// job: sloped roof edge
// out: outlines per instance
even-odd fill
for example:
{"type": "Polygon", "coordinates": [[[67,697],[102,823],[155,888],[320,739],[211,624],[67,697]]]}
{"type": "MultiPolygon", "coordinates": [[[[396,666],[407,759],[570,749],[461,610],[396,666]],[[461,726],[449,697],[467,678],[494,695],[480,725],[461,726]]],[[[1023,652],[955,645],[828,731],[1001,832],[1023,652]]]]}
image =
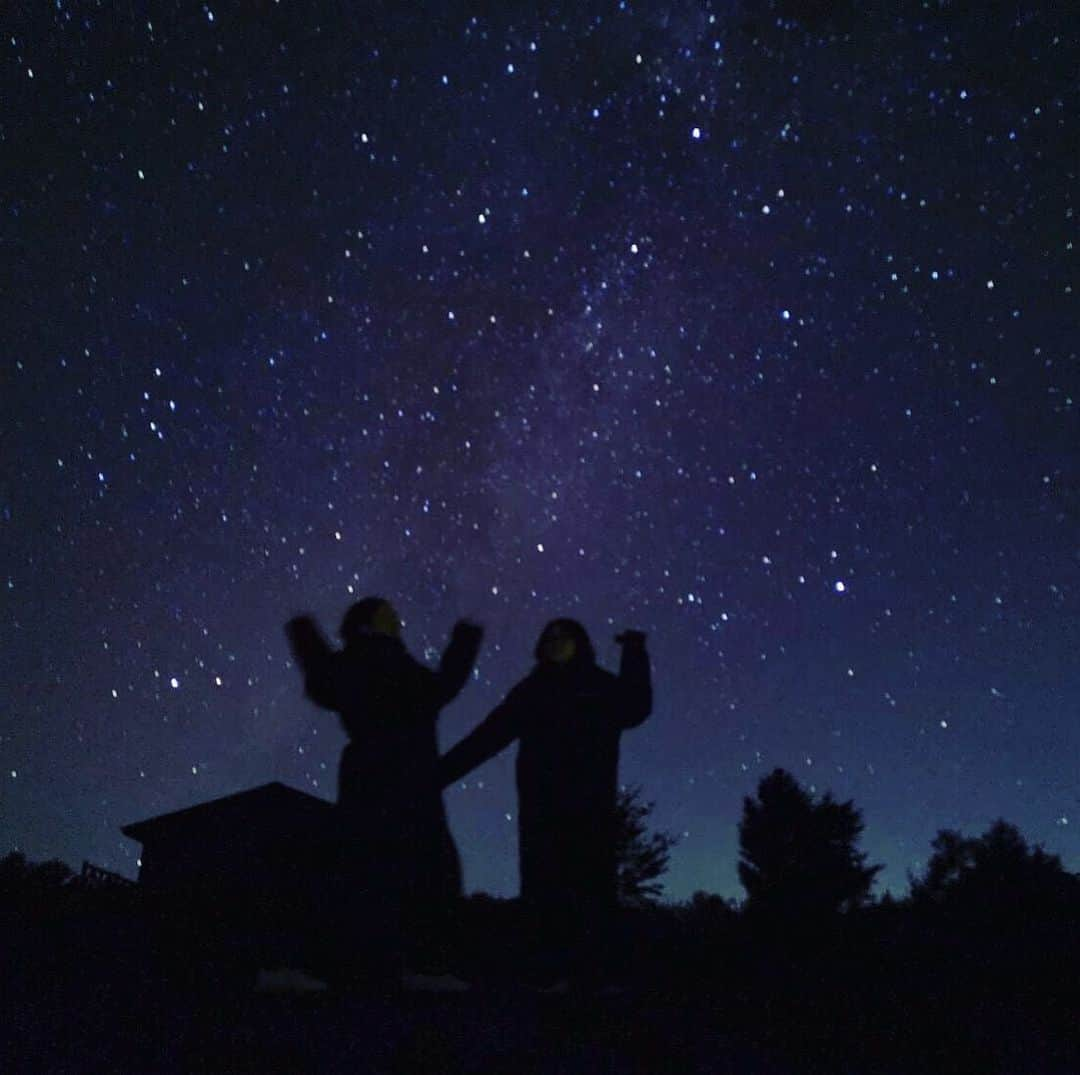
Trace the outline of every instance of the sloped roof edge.
{"type": "Polygon", "coordinates": [[[142,843],[149,836],[159,835],[167,831],[180,831],[187,828],[197,829],[229,815],[241,817],[249,813],[286,811],[314,816],[332,811],[335,804],[276,781],[122,826],[121,833],[142,843]]]}

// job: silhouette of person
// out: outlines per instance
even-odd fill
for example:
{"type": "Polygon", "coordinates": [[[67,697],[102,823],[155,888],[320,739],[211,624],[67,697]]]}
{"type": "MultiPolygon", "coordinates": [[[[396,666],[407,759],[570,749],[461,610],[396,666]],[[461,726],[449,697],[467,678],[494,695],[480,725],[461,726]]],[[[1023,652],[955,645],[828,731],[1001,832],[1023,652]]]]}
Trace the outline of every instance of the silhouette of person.
{"type": "Polygon", "coordinates": [[[350,606],[340,627],[343,649],[332,648],[311,616],[296,616],[285,626],[293,654],[304,673],[306,695],[319,706],[336,711],[349,738],[341,757],[338,776],[338,806],[344,844],[339,879],[345,901],[354,916],[368,916],[374,922],[393,908],[399,922],[417,929],[462,894],[461,869],[457,850],[449,830],[437,775],[438,757],[436,726],[439,711],[459,693],[473,668],[482,637],[482,627],[464,620],[456,623],[437,670],[428,669],[409,654],[400,637],[401,623],[392,605],[382,597],[368,597],[350,606]]]}
{"type": "Polygon", "coordinates": [[[516,740],[519,744],[516,766],[521,902],[537,913],[551,948],[578,948],[583,935],[616,909],[616,821],[617,775],[621,732],[640,725],[651,713],[652,695],[649,661],[642,631],[626,631],[615,639],[623,648],[618,676],[598,667],[593,646],[582,624],[570,619],[555,619],[544,628],[535,649],[536,666],[480,725],[441,758],[439,773],[442,787],[454,782],[516,740]]]}

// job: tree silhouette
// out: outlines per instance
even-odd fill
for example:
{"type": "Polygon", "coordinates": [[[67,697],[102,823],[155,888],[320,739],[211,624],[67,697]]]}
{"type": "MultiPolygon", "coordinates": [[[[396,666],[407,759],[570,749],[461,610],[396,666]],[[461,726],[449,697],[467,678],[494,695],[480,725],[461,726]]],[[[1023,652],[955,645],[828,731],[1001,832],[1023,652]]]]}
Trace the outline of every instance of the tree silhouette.
{"type": "Polygon", "coordinates": [[[981,837],[967,838],[953,830],[940,830],[932,843],[933,853],[921,878],[911,877],[911,899],[917,904],[945,905],[983,911],[1014,907],[1018,898],[1025,903],[1059,903],[1080,899],[1080,878],[1066,871],[1057,855],[1047,854],[1039,845],[1031,849],[1016,827],[999,818],[981,837]]]}
{"type": "Polygon", "coordinates": [[[740,850],[739,876],[748,896],[747,911],[776,918],[817,917],[855,908],[865,903],[880,865],[865,866],[865,855],[855,847],[863,828],[861,814],[850,801],[837,803],[828,793],[818,802],[787,771],[778,768],[759,782],[756,799],[745,797],[743,816],[739,826],[740,850]]]}
{"type": "Polygon", "coordinates": [[[617,894],[619,903],[624,906],[642,907],[656,902],[664,889],[660,879],[668,868],[671,848],[678,842],[674,835],[665,831],[653,832],[648,831],[648,820],[655,806],[654,802],[641,802],[641,786],[632,786],[619,790],[616,802],[616,838],[617,894]]]}
{"type": "Polygon", "coordinates": [[[14,850],[0,859],[0,897],[23,897],[52,894],[70,883],[74,877],[73,871],[63,862],[55,859],[38,863],[30,862],[22,851],[14,850]]]}

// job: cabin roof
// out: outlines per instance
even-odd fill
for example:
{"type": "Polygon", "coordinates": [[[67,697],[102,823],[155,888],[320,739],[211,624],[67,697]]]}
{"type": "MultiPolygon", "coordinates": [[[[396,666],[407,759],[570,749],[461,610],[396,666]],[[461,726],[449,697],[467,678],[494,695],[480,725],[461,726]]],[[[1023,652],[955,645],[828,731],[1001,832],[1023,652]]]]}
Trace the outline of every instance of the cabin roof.
{"type": "Polygon", "coordinates": [[[334,804],[278,782],[271,782],[257,787],[129,824],[120,828],[123,834],[144,844],[148,841],[182,838],[199,838],[203,833],[213,836],[225,829],[234,830],[245,828],[287,832],[327,823],[332,815],[334,804]]]}

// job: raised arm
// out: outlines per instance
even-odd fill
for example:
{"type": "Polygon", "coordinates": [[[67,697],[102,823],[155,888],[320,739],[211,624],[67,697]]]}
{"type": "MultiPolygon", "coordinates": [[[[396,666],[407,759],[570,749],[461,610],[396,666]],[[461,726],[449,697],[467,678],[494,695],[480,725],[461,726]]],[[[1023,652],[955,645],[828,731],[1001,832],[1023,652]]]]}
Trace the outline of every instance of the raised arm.
{"type": "Polygon", "coordinates": [[[431,688],[434,693],[433,703],[439,708],[449,703],[462,689],[474,666],[483,636],[483,628],[465,619],[455,623],[450,640],[441,658],[439,666],[432,676],[431,688]]]}
{"type": "Polygon", "coordinates": [[[338,708],[338,691],[336,683],[336,651],[331,647],[313,618],[307,615],[300,615],[289,620],[285,628],[291,651],[305,678],[305,691],[308,697],[317,704],[328,709],[338,708]]]}
{"type": "Polygon", "coordinates": [[[623,728],[632,728],[641,724],[650,715],[652,707],[652,693],[650,663],[646,649],[644,632],[629,629],[615,638],[622,648],[618,679],[620,699],[618,709],[618,720],[623,728]]]}
{"type": "Polygon", "coordinates": [[[439,762],[439,785],[444,788],[462,777],[504,749],[521,733],[521,711],[513,692],[498,706],[468,735],[442,756],[439,762]]]}

